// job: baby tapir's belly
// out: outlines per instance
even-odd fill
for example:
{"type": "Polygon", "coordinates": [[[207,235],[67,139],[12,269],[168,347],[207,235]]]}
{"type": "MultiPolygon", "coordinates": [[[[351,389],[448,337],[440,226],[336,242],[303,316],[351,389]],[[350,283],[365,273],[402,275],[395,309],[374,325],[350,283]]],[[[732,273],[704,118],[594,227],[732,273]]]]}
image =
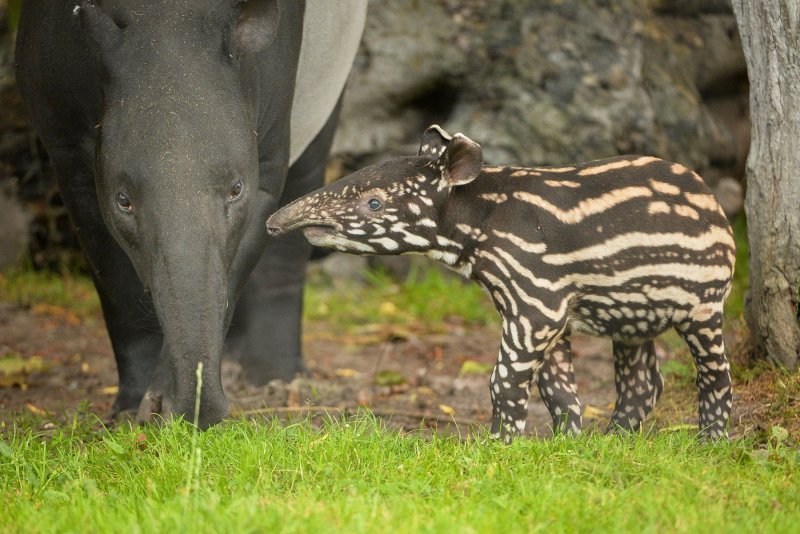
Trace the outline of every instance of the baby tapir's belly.
{"type": "Polygon", "coordinates": [[[569,317],[569,324],[573,330],[633,343],[656,337],[671,327],[678,327],[686,321],[703,321],[720,311],[730,288],[730,269],[725,265],[701,265],[688,263],[642,265],[638,268],[613,274],[589,273],[577,277],[576,290],[571,299],[569,317]]]}

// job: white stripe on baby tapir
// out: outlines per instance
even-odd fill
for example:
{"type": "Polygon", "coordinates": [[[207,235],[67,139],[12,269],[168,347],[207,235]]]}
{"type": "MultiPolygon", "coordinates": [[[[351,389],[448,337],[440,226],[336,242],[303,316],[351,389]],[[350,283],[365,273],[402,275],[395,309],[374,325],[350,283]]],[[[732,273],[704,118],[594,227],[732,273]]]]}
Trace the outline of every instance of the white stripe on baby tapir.
{"type": "Polygon", "coordinates": [[[512,296],[511,292],[504,282],[497,277],[487,272],[483,272],[482,274],[492,286],[500,290],[511,307],[511,312],[515,317],[518,313],[517,301],[512,296]]]}
{"type": "Polygon", "coordinates": [[[544,180],[543,183],[549,186],[554,187],[564,187],[575,188],[580,187],[581,183],[577,182],[565,180],[544,180]]]}
{"type": "Polygon", "coordinates": [[[441,246],[446,246],[455,248],[459,250],[463,249],[463,245],[446,237],[437,234],[436,239],[437,243],[441,246]]]}
{"type": "Polygon", "coordinates": [[[347,234],[354,235],[366,235],[366,232],[361,229],[354,228],[350,229],[345,230],[347,234]]]}
{"type": "Polygon", "coordinates": [[[574,284],[580,287],[591,285],[604,287],[619,285],[637,278],[648,277],[661,277],[679,279],[701,283],[713,282],[730,276],[731,270],[727,265],[693,265],[691,269],[686,269],[685,264],[673,263],[642,265],[610,275],[595,273],[578,274],[572,273],[553,281],[537,277],[529,270],[522,265],[512,256],[505,251],[496,247],[493,250],[504,259],[514,270],[527,279],[535,286],[555,291],[562,289],[574,284]]]}
{"type": "Polygon", "coordinates": [[[359,252],[372,253],[376,252],[375,248],[361,242],[350,240],[340,236],[328,235],[312,242],[315,245],[325,247],[338,248],[340,247],[348,251],[355,251],[359,252]]]}
{"type": "Polygon", "coordinates": [[[542,261],[555,265],[563,265],[580,261],[587,261],[611,256],[619,252],[632,247],[652,247],[675,246],[694,251],[701,251],[709,248],[716,244],[728,245],[730,238],[729,234],[721,227],[713,226],[706,232],[695,237],[682,233],[656,233],[634,232],[619,235],[606,241],[567,253],[555,254],[546,254],[541,257],[542,261]]]}
{"type": "Polygon", "coordinates": [[[479,198],[493,202],[497,203],[501,203],[505,202],[508,198],[507,194],[501,193],[486,193],[479,195],[479,198]]]}
{"type": "Polygon", "coordinates": [[[655,162],[662,161],[657,158],[648,156],[644,156],[634,160],[622,160],[601,165],[586,168],[578,172],[578,176],[588,176],[595,175],[632,166],[636,167],[646,165],[655,162]]]}
{"type": "Polygon", "coordinates": [[[523,251],[538,254],[545,252],[547,247],[544,243],[532,243],[525,240],[512,233],[492,229],[492,233],[496,236],[509,241],[523,251]]]}
{"type": "Polygon", "coordinates": [[[658,192],[671,195],[679,195],[681,191],[678,187],[672,184],[651,179],[650,183],[653,189],[658,192]]]}
{"type": "Polygon", "coordinates": [[[432,249],[425,253],[425,254],[432,259],[436,260],[441,261],[449,266],[454,266],[458,259],[458,255],[454,253],[446,251],[442,251],[437,249],[432,249]]]}
{"type": "Polygon", "coordinates": [[[650,197],[654,194],[651,189],[639,186],[630,186],[607,192],[597,197],[582,200],[573,208],[566,210],[561,209],[542,197],[525,191],[519,191],[512,193],[515,198],[541,208],[552,214],[561,221],[568,224],[577,224],[589,216],[601,213],[617,205],[636,198],[645,197],[650,197]]]}
{"type": "Polygon", "coordinates": [[[546,172],[555,173],[562,173],[571,172],[576,170],[576,168],[571,166],[564,167],[535,167],[531,170],[546,172]]]}
{"type": "Polygon", "coordinates": [[[687,217],[695,220],[699,220],[700,216],[696,210],[688,206],[684,205],[676,205],[672,207],[674,211],[677,215],[687,217]]]}
{"type": "Polygon", "coordinates": [[[671,209],[669,205],[665,202],[661,201],[657,201],[649,203],[648,208],[648,214],[666,214],[670,213],[671,209]]]}

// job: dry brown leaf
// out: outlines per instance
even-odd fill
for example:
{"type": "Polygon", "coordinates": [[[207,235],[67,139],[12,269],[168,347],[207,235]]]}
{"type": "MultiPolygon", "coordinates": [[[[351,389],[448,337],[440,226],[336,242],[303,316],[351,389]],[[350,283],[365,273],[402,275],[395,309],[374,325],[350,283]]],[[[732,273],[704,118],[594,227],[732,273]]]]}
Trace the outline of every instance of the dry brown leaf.
{"type": "Polygon", "coordinates": [[[347,368],[339,368],[335,370],[335,375],[339,377],[349,378],[359,376],[360,372],[353,369],[347,368]]]}
{"type": "Polygon", "coordinates": [[[443,404],[439,404],[438,406],[439,410],[446,414],[447,415],[451,416],[455,416],[456,411],[453,407],[443,404]]]}

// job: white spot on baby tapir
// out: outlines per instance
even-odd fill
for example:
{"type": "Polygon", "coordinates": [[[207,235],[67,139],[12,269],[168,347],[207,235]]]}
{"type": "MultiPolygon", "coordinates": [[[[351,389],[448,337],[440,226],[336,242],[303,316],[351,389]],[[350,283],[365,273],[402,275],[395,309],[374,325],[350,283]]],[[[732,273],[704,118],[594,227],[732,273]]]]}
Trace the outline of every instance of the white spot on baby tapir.
{"type": "Polygon", "coordinates": [[[349,229],[345,232],[351,235],[365,235],[366,233],[364,230],[355,228],[353,229],[349,229]]]}
{"type": "Polygon", "coordinates": [[[416,222],[417,225],[435,228],[438,226],[436,222],[429,218],[424,218],[417,221],[416,222]]]}
{"type": "Polygon", "coordinates": [[[680,175],[690,171],[688,171],[688,170],[685,166],[675,163],[670,167],[670,169],[673,174],[680,175]]]}
{"type": "Polygon", "coordinates": [[[374,229],[373,234],[378,236],[381,235],[385,234],[386,230],[384,226],[377,223],[372,223],[373,229],[374,229]]]}
{"type": "Polygon", "coordinates": [[[440,250],[436,249],[432,249],[426,252],[427,256],[434,260],[440,261],[450,266],[454,266],[458,259],[458,255],[454,253],[440,250]]]}
{"type": "Polygon", "coordinates": [[[437,234],[436,239],[437,243],[441,246],[445,246],[452,247],[459,249],[463,249],[463,245],[444,236],[438,235],[437,234]]]}
{"type": "Polygon", "coordinates": [[[479,198],[493,202],[497,203],[501,203],[505,202],[508,198],[507,194],[501,193],[486,193],[479,195],[479,198]]]}
{"type": "Polygon", "coordinates": [[[371,242],[382,246],[386,249],[391,251],[400,248],[397,242],[387,237],[382,238],[373,238],[368,240],[371,242]]]}
{"type": "Polygon", "coordinates": [[[680,188],[672,184],[651,179],[650,182],[651,185],[654,190],[660,193],[671,195],[677,195],[681,192],[680,188]]]}
{"type": "Polygon", "coordinates": [[[688,202],[698,208],[709,211],[719,211],[719,205],[714,196],[710,194],[705,194],[683,193],[688,202]]]}
{"type": "Polygon", "coordinates": [[[698,212],[694,209],[688,206],[684,205],[675,205],[673,208],[676,214],[681,216],[690,218],[694,220],[699,220],[699,216],[698,212]]]}
{"type": "Polygon", "coordinates": [[[430,245],[430,241],[420,236],[406,232],[403,238],[404,241],[412,245],[423,247],[430,245]]]}
{"type": "Polygon", "coordinates": [[[420,196],[417,197],[419,201],[428,206],[432,206],[433,204],[433,200],[425,196],[424,197],[425,193],[424,191],[420,191],[420,196]]]}
{"type": "Polygon", "coordinates": [[[670,213],[670,206],[666,202],[660,201],[651,202],[648,206],[648,214],[659,214],[661,213],[666,214],[670,213]]]}
{"type": "Polygon", "coordinates": [[[409,203],[408,206],[409,211],[415,215],[420,215],[421,211],[418,205],[417,205],[413,203],[409,203]]]}
{"type": "Polygon", "coordinates": [[[489,166],[481,168],[481,171],[487,173],[493,174],[502,172],[508,169],[507,167],[501,166],[489,166]]]}

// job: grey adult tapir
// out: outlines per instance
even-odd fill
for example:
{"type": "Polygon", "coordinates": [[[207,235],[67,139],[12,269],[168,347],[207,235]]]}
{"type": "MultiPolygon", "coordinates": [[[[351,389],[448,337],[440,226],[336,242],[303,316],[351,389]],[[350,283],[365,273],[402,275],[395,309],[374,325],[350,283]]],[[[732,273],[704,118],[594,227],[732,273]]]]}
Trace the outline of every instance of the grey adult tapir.
{"type": "Polygon", "coordinates": [[[200,414],[200,426],[212,425],[228,414],[228,403],[222,390],[220,366],[228,325],[244,333],[239,337],[245,374],[256,383],[275,377],[289,378],[301,369],[300,320],[304,266],[311,252],[301,236],[267,241],[263,220],[278,207],[320,185],[337,118],[338,102],[364,26],[366,0],[26,0],[23,4],[16,51],[18,85],[55,168],[59,186],[87,258],[100,297],[118,368],[120,390],[111,412],[136,411],[140,420],[194,413],[197,363],[204,362],[200,414]]]}

